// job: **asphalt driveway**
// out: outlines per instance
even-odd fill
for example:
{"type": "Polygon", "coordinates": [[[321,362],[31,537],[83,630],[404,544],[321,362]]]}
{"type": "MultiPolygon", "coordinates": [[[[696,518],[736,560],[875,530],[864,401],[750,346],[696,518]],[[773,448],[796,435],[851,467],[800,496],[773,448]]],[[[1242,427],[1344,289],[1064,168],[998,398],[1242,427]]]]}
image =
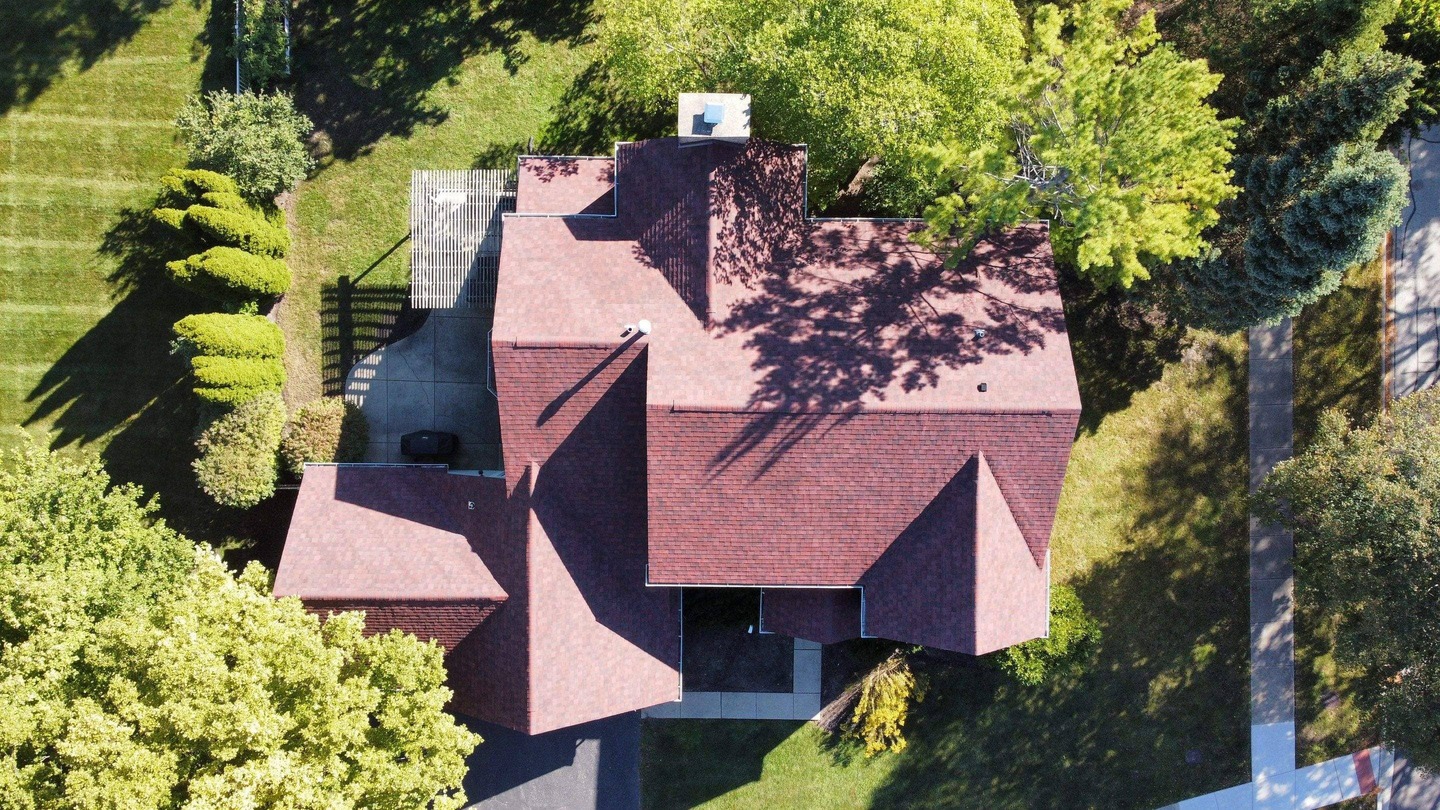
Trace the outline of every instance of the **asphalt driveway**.
{"type": "Polygon", "coordinates": [[[465,791],[476,810],[636,810],[640,805],[639,749],[640,741],[640,716],[638,711],[531,737],[501,727],[462,717],[465,724],[485,739],[469,760],[470,770],[464,782],[465,791]]]}

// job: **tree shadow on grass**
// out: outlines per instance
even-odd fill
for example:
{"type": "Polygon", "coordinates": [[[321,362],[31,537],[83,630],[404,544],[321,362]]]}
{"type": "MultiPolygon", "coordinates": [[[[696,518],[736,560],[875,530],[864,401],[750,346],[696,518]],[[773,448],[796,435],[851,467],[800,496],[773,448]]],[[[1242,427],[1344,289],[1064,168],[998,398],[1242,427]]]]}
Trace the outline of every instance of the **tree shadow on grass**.
{"type": "Polygon", "coordinates": [[[1151,808],[1246,781],[1248,755],[1245,365],[1234,352],[1220,351],[1186,363],[1192,391],[1223,385],[1226,395],[1224,411],[1201,413],[1190,396],[1172,396],[1155,418],[1157,429],[1148,447],[1136,448],[1127,476],[1137,504],[1126,544],[1074,582],[1084,602],[1103,627],[1104,637],[1094,661],[1080,672],[1057,676],[1038,688],[1023,688],[988,668],[953,668],[935,672],[930,697],[913,713],[909,747],[874,800],[874,806],[953,807],[961,795],[969,806],[1000,808],[1151,808]],[[1200,764],[1187,765],[1186,752],[1199,751],[1200,764]]]}
{"type": "Polygon", "coordinates": [[[316,0],[298,5],[294,19],[297,100],[302,110],[311,117],[335,158],[349,160],[368,151],[381,137],[410,134],[417,126],[439,124],[449,113],[429,96],[431,88],[442,82],[453,82],[465,59],[486,51],[501,51],[512,75],[525,61],[521,37],[527,33],[543,42],[581,42],[592,17],[588,0],[547,3],[536,0],[506,0],[478,5],[470,0],[422,0],[402,3],[391,0],[316,0]]]}
{"type": "Polygon", "coordinates": [[[171,5],[174,0],[7,0],[0,4],[0,115],[14,107],[32,102],[71,64],[85,71],[132,39],[150,15],[171,5]]]}
{"type": "Polygon", "coordinates": [[[1081,435],[1094,433],[1105,416],[1127,407],[1135,394],[1146,389],[1160,378],[1166,364],[1179,359],[1182,347],[1183,329],[1156,306],[1139,296],[1118,288],[1098,290],[1092,282],[1078,277],[1072,269],[1060,269],[1061,289],[1071,341],[1072,355],[1081,392],[1083,405],[1079,429],[1081,435]]]}
{"type": "Polygon", "coordinates": [[[226,530],[224,516],[196,489],[190,466],[198,414],[183,360],[170,354],[173,322],[204,307],[203,302],[171,285],[162,275],[163,262],[184,252],[167,230],[149,218],[148,209],[125,209],[102,241],[98,259],[113,265],[109,279],[116,299],[113,307],[59,357],[26,398],[34,407],[25,424],[49,426],[53,430],[52,449],[108,441],[101,455],[115,480],[139,483],[148,494],[160,494],[165,518],[195,539],[212,540],[226,530]]]}
{"type": "Polygon", "coordinates": [[[612,155],[616,141],[635,141],[674,133],[673,111],[666,105],[648,104],[627,96],[616,86],[600,63],[594,62],[574,79],[562,96],[553,117],[536,140],[535,151],[541,154],[564,155],[612,155]]]}
{"type": "Polygon", "coordinates": [[[760,779],[766,756],[800,729],[803,723],[778,721],[688,720],[684,721],[650,721],[643,726],[641,749],[641,777],[644,806],[659,808],[694,807],[760,779]]]}

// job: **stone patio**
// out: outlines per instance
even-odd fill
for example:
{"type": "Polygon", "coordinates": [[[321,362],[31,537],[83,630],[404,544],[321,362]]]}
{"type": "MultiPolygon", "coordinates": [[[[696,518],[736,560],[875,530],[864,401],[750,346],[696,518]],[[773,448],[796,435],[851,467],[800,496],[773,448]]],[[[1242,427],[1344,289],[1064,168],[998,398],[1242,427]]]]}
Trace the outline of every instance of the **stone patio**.
{"type": "Polygon", "coordinates": [[[453,470],[500,469],[498,403],[486,386],[488,333],[492,321],[486,314],[464,309],[432,310],[423,326],[413,334],[369,354],[350,371],[345,382],[345,398],[359,406],[367,418],[371,438],[365,461],[377,463],[406,463],[414,460],[400,455],[400,436],[416,430],[431,429],[454,433],[460,437],[460,451],[448,461],[453,470]]]}

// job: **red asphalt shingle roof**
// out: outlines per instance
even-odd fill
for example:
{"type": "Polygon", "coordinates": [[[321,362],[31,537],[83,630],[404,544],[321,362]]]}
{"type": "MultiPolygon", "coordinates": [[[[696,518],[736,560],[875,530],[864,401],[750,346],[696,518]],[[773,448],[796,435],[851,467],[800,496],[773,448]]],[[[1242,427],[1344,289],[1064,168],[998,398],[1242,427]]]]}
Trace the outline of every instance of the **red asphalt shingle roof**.
{"type": "MultiPolygon", "coordinates": [[[[546,351],[543,346],[619,347],[624,326],[648,318],[655,331],[645,339],[649,575],[651,584],[854,585],[969,459],[984,452],[1037,567],[1042,563],[1080,405],[1046,226],[1026,225],[981,243],[955,272],[909,239],[921,225],[913,221],[815,220],[804,217],[804,149],[754,140],[745,146],[682,147],[667,138],[617,147],[613,217],[507,216],[494,335],[496,350],[546,351]]],[[[590,197],[594,184],[553,170],[551,159],[523,159],[520,210],[533,213],[573,211],[524,200],[527,188],[554,200],[590,197]]],[[[526,378],[500,395],[536,400],[535,413],[581,372],[526,378]]],[[[523,418],[505,422],[507,463],[541,460],[511,435],[532,430],[523,418]]]]}

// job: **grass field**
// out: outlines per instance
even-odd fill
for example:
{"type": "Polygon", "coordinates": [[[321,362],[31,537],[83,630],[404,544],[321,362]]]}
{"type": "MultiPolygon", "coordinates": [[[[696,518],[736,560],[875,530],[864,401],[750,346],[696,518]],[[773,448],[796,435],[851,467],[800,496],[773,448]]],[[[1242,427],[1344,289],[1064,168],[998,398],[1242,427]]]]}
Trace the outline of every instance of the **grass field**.
{"type": "MultiPolygon", "coordinates": [[[[1356,423],[1369,423],[1382,404],[1382,346],[1380,338],[1382,301],[1382,262],[1378,259],[1349,271],[1339,289],[1304,311],[1294,322],[1295,372],[1295,447],[1301,452],[1314,432],[1321,411],[1337,407],[1356,423]]],[[[1375,730],[1368,728],[1350,700],[1350,679],[1336,666],[1325,617],[1313,614],[1302,601],[1297,605],[1296,626],[1297,657],[1296,686],[1299,758],[1302,763],[1319,762],[1375,743],[1375,730]]]]}
{"type": "Polygon", "coordinates": [[[139,213],[153,200],[159,175],[185,158],[171,122],[185,98],[200,89],[217,69],[206,44],[214,25],[207,3],[149,1],[120,4],[97,0],[67,3],[64,13],[46,13],[47,4],[7,3],[0,13],[1,36],[15,38],[0,58],[0,272],[0,443],[11,447],[27,433],[49,446],[101,452],[115,478],[137,482],[162,496],[166,516],[201,539],[218,530],[213,511],[201,505],[188,468],[195,418],[181,380],[184,366],[168,355],[169,326],[196,304],[155,276],[159,263],[146,250],[139,213]]]}
{"type": "Polygon", "coordinates": [[[646,725],[642,774],[647,807],[824,807],[1149,808],[1246,781],[1248,772],[1245,346],[1241,336],[1220,339],[1198,335],[1155,351],[1131,344],[1148,362],[1110,352],[1127,348],[1114,323],[1087,328],[1084,314],[1070,311],[1086,407],[1091,410],[1073,452],[1052,544],[1055,578],[1073,584],[1105,631],[1098,658],[1085,674],[1060,677],[1039,688],[1021,688],[985,668],[938,672],[928,698],[913,712],[907,751],[868,760],[830,742],[812,727],[778,723],[652,721],[646,725]],[[1152,369],[1119,397],[1113,366],[1123,362],[1129,369],[1152,369]],[[1187,751],[1199,752],[1200,764],[1186,764],[1187,751]]]}

